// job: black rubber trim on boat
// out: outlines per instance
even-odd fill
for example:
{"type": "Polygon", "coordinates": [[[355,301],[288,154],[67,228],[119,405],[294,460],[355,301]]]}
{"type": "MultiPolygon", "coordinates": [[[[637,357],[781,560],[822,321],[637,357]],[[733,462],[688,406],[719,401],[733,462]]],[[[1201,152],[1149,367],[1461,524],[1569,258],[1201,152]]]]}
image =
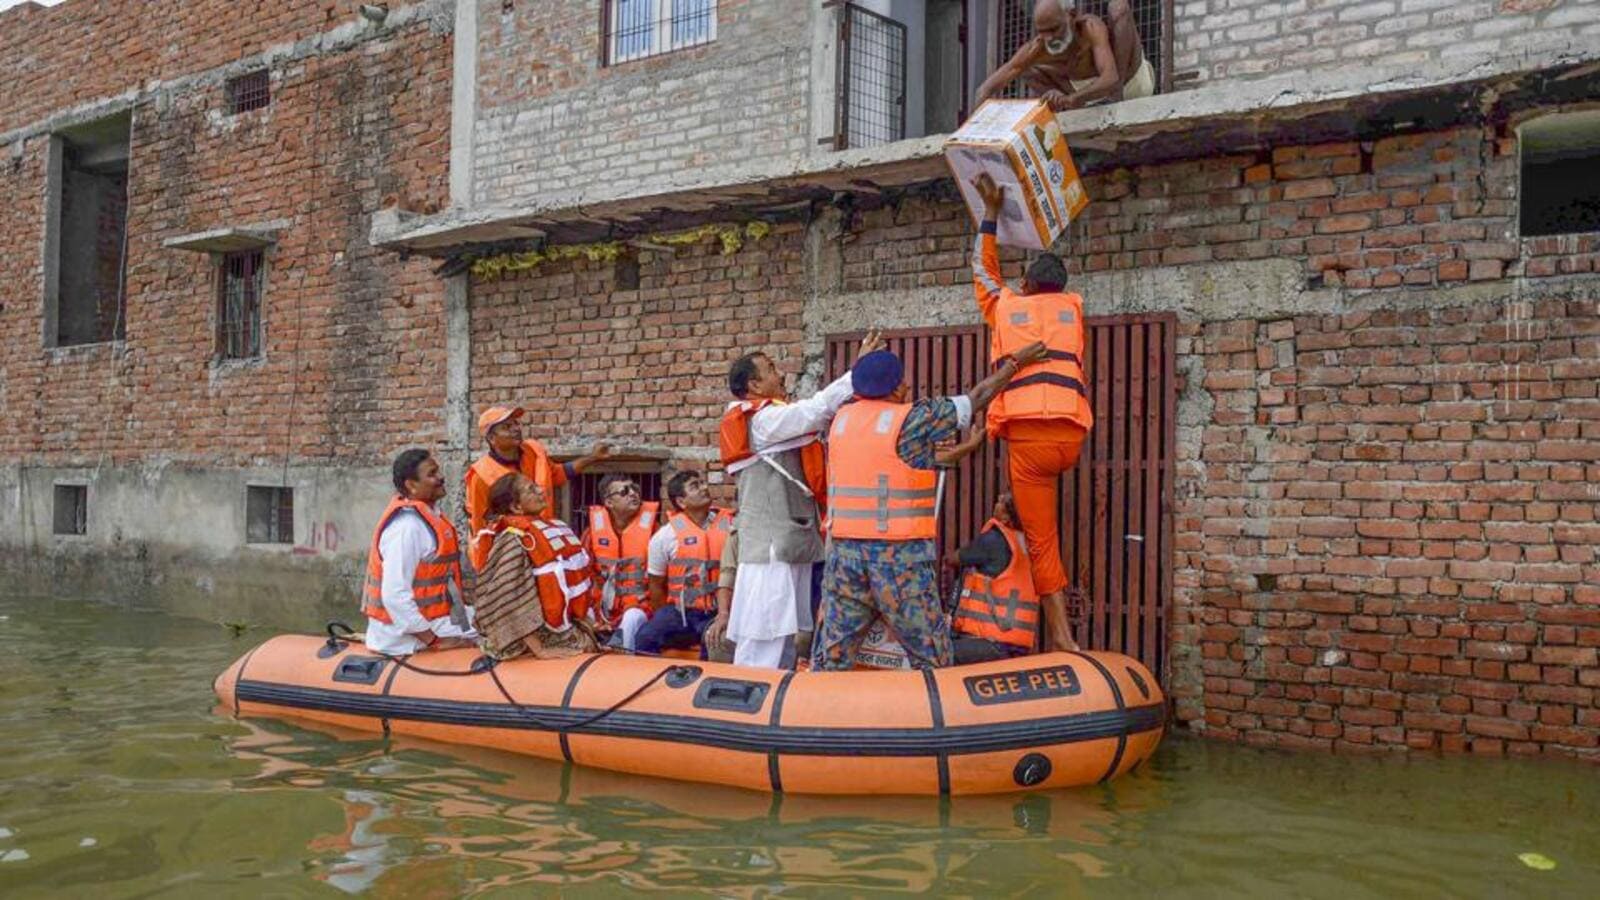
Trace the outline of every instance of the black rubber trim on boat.
{"type": "MultiPolygon", "coordinates": [[[[588,668],[600,659],[603,655],[593,655],[588,658],[575,669],[565,689],[562,700],[561,711],[565,712],[570,708],[570,704],[580,679],[588,668]]],[[[563,757],[569,763],[574,761],[570,748],[567,731],[563,729],[559,733],[559,742],[563,757]]]]}
{"type": "Polygon", "coordinates": [[[240,682],[244,680],[244,674],[248,666],[250,660],[260,647],[265,645],[260,645],[251,649],[245,656],[236,675],[233,697],[234,714],[237,718],[240,714],[240,705],[239,686],[240,682]]]}
{"type": "MultiPolygon", "coordinates": [[[[388,696],[391,688],[399,673],[404,667],[400,665],[394,665],[386,679],[385,679],[382,691],[382,696],[388,696]]],[[[386,717],[382,719],[383,732],[386,739],[391,735],[390,720],[386,717]]]]}
{"type": "MultiPolygon", "coordinates": [[[[583,734],[645,739],[714,747],[743,752],[803,755],[922,757],[990,752],[1096,740],[1156,730],[1165,726],[1165,704],[1152,705],[981,725],[947,726],[943,728],[789,727],[715,720],[698,717],[619,710],[581,727],[583,734]]],[[[238,689],[241,699],[292,709],[313,709],[354,715],[487,728],[561,732],[594,717],[595,710],[438,700],[353,693],[258,682],[242,682],[238,689]]]]}
{"type": "MultiPolygon", "coordinates": [[[[933,669],[922,669],[924,678],[933,730],[942,731],[945,726],[942,704],[933,669]]],[[[940,752],[936,754],[939,793],[947,796],[950,792],[950,779],[948,753],[940,752]]]]}
{"type": "MultiPolygon", "coordinates": [[[[769,727],[778,727],[780,723],[782,707],[789,687],[795,673],[789,670],[783,676],[774,694],[769,720],[769,727]]],[[[779,753],[775,750],[768,750],[768,771],[772,792],[781,793],[782,787],[779,753]]]]}
{"type": "MultiPolygon", "coordinates": [[[[1111,672],[1102,664],[1092,657],[1079,651],[1072,654],[1080,657],[1092,665],[1105,679],[1111,691],[1118,710],[1126,709],[1126,703],[1119,686],[1111,672]]],[[[1118,735],[1117,746],[1112,760],[1106,772],[1099,780],[1102,783],[1110,779],[1118,770],[1125,752],[1127,740],[1127,732],[1118,735]]]]}

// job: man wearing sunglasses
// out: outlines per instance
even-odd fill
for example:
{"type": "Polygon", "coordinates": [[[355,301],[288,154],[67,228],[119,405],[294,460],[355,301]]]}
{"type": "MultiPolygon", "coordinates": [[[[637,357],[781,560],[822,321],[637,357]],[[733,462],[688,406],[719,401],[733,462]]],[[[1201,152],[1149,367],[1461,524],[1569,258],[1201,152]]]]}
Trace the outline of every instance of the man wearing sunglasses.
{"type": "Polygon", "coordinates": [[[613,473],[602,479],[599,491],[602,504],[589,507],[587,529],[583,539],[584,547],[594,561],[601,577],[601,624],[616,629],[622,647],[633,650],[635,636],[648,617],[646,569],[650,539],[658,523],[658,503],[644,502],[638,484],[625,474],[613,473]]]}

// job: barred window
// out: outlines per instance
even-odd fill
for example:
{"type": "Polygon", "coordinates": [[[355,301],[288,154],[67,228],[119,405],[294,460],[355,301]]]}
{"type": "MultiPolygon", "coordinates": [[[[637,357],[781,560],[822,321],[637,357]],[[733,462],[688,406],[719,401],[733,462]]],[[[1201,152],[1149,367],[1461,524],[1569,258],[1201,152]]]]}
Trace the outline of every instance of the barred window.
{"type": "Polygon", "coordinates": [[[603,58],[607,66],[712,42],[716,36],[716,0],[604,0],[603,58]]]}
{"type": "Polygon", "coordinates": [[[230,113],[234,115],[268,106],[270,102],[270,79],[268,70],[262,69],[229,79],[225,85],[230,113]]]}
{"type": "Polygon", "coordinates": [[[87,485],[57,484],[53,489],[52,532],[57,535],[86,535],[87,513],[87,485]]]}
{"type": "Polygon", "coordinates": [[[247,486],[247,506],[246,539],[248,543],[293,543],[294,519],[293,487],[257,486],[247,486]]]}
{"type": "Polygon", "coordinates": [[[261,356],[261,300],[264,284],[264,252],[258,249],[224,254],[220,272],[217,324],[218,356],[223,359],[246,359],[261,356]]]}

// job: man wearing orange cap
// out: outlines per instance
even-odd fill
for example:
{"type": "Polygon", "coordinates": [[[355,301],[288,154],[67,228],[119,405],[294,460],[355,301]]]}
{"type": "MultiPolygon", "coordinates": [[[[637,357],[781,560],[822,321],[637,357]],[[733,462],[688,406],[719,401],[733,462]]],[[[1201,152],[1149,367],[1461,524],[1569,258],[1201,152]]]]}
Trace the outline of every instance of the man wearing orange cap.
{"type": "Polygon", "coordinates": [[[488,452],[469,467],[465,476],[465,506],[469,519],[471,533],[475,536],[486,527],[490,488],[500,477],[518,471],[539,485],[546,499],[546,507],[539,515],[548,518],[554,516],[554,490],[591,466],[609,457],[610,449],[606,443],[597,443],[590,454],[563,464],[553,462],[541,441],[523,436],[521,420],[525,413],[524,408],[495,406],[487,409],[479,416],[478,425],[488,444],[488,452]]]}
{"type": "Polygon", "coordinates": [[[1009,481],[1025,535],[1034,586],[1041,598],[1045,621],[1045,650],[1077,650],[1067,618],[1066,591],[1068,582],[1060,554],[1060,530],[1057,510],[1061,475],[1075,465],[1094,421],[1083,363],[1085,337],[1081,296],[1064,290],[1068,274],[1060,257],[1042,253],[1028,265],[1018,293],[1005,286],[1000,271],[995,222],[1004,206],[1004,188],[985,174],[974,182],[985,208],[972,260],[976,299],[991,336],[991,357],[999,360],[1024,345],[1041,340],[1047,348],[1044,358],[1028,366],[996,397],[987,415],[990,435],[1007,440],[1009,481]]]}

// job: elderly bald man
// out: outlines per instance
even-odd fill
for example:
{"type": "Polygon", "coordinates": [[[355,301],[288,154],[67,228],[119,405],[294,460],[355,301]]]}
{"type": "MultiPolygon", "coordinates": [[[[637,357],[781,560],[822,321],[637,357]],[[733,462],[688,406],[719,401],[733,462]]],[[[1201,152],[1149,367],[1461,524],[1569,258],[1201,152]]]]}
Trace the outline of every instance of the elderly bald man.
{"type": "Polygon", "coordinates": [[[1155,90],[1154,68],[1143,53],[1134,17],[1127,0],[1109,0],[1106,19],[1077,11],[1070,0],[1037,0],[1033,16],[1035,35],[981,85],[976,96],[979,104],[1018,78],[1023,78],[1033,93],[1057,112],[1100,102],[1151,96],[1155,90]]]}

